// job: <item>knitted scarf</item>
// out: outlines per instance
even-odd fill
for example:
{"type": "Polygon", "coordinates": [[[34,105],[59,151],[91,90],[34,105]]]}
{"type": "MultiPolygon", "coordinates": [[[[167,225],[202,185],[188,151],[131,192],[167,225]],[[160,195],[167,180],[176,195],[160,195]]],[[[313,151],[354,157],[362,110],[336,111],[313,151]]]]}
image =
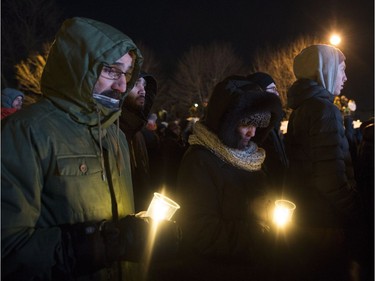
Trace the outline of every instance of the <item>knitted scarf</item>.
{"type": "Polygon", "coordinates": [[[212,152],[221,159],[231,165],[244,170],[251,171],[257,171],[261,169],[261,166],[265,159],[265,153],[264,149],[260,148],[253,142],[249,142],[249,146],[244,150],[235,149],[225,146],[214,133],[210,132],[202,123],[196,122],[193,129],[193,134],[189,138],[189,144],[193,145],[194,144],[201,145],[205,147],[212,152]]]}

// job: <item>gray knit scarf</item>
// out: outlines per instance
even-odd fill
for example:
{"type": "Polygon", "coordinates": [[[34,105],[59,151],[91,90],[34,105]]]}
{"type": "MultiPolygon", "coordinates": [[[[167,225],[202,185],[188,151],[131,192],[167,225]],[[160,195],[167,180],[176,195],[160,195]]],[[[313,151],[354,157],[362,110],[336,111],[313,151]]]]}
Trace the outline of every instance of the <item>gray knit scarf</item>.
{"type": "Polygon", "coordinates": [[[212,152],[221,159],[229,164],[234,166],[238,168],[250,171],[257,171],[261,169],[261,166],[265,159],[265,153],[264,149],[258,147],[254,142],[250,142],[248,147],[244,150],[230,148],[224,145],[215,134],[210,131],[200,122],[196,122],[193,129],[193,134],[189,138],[189,144],[193,145],[194,144],[202,145],[212,152]]]}

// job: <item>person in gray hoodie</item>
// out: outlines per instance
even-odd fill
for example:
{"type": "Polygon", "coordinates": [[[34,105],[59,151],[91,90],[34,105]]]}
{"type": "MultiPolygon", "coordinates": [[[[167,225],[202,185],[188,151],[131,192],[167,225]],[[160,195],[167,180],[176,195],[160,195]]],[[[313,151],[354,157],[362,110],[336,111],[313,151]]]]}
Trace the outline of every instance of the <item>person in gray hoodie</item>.
{"type": "Polygon", "coordinates": [[[293,110],[289,120],[286,141],[287,151],[290,164],[286,194],[296,203],[298,210],[295,215],[294,220],[298,228],[293,243],[297,243],[296,252],[296,261],[299,265],[295,267],[302,270],[304,277],[311,276],[312,280],[343,280],[348,272],[348,252],[349,248],[355,249],[358,245],[353,230],[357,229],[361,216],[361,209],[348,142],[345,133],[342,116],[339,110],[333,103],[334,97],[340,94],[347,79],[345,71],[345,56],[338,48],[328,45],[321,44],[307,47],[295,57],[293,67],[295,75],[297,79],[288,92],[288,106],[293,110]]]}

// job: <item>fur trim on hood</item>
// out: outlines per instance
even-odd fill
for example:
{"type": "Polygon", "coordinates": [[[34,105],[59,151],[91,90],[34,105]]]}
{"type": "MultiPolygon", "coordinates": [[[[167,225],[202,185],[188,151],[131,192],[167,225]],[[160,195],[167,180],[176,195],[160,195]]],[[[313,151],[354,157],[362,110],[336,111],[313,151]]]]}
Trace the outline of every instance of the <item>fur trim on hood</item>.
{"type": "Polygon", "coordinates": [[[240,120],[248,118],[253,115],[267,112],[271,113],[271,118],[267,127],[262,130],[257,130],[257,139],[263,140],[268,133],[274,126],[275,122],[279,119],[282,113],[282,109],[280,99],[274,94],[265,92],[259,88],[259,86],[250,81],[246,77],[240,76],[230,76],[218,84],[215,87],[207,107],[207,114],[203,122],[208,129],[217,135],[220,140],[227,146],[233,148],[237,148],[240,137],[237,130],[240,120]]]}

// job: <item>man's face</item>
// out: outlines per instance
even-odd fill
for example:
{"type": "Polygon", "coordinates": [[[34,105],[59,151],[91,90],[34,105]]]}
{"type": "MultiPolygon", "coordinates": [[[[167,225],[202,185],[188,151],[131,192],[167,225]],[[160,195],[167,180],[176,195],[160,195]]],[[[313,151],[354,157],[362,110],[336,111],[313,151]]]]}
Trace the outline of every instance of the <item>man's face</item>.
{"type": "Polygon", "coordinates": [[[237,148],[241,150],[242,150],[246,149],[249,144],[250,140],[255,136],[256,131],[256,127],[252,125],[239,125],[237,129],[238,132],[240,137],[240,140],[237,148]]]}
{"type": "Polygon", "coordinates": [[[143,110],[145,104],[145,100],[146,90],[145,92],[146,84],[146,80],[143,78],[139,78],[136,82],[134,86],[126,98],[125,103],[132,108],[136,110],[143,110]]]}
{"type": "Polygon", "coordinates": [[[16,110],[20,110],[22,107],[23,101],[23,97],[21,96],[17,96],[14,100],[12,104],[12,107],[18,109],[16,110]]]}
{"type": "Polygon", "coordinates": [[[107,107],[112,108],[119,108],[119,100],[121,99],[121,95],[126,91],[127,87],[127,82],[129,82],[131,77],[131,72],[133,64],[133,60],[130,54],[128,53],[122,57],[112,64],[103,66],[101,73],[94,87],[93,94],[94,98],[100,103],[107,107]]]}
{"type": "Polygon", "coordinates": [[[343,88],[345,82],[347,81],[347,77],[345,72],[346,66],[345,61],[344,61],[340,63],[338,67],[338,71],[337,75],[333,94],[336,96],[340,95],[341,91],[343,88]]]}

